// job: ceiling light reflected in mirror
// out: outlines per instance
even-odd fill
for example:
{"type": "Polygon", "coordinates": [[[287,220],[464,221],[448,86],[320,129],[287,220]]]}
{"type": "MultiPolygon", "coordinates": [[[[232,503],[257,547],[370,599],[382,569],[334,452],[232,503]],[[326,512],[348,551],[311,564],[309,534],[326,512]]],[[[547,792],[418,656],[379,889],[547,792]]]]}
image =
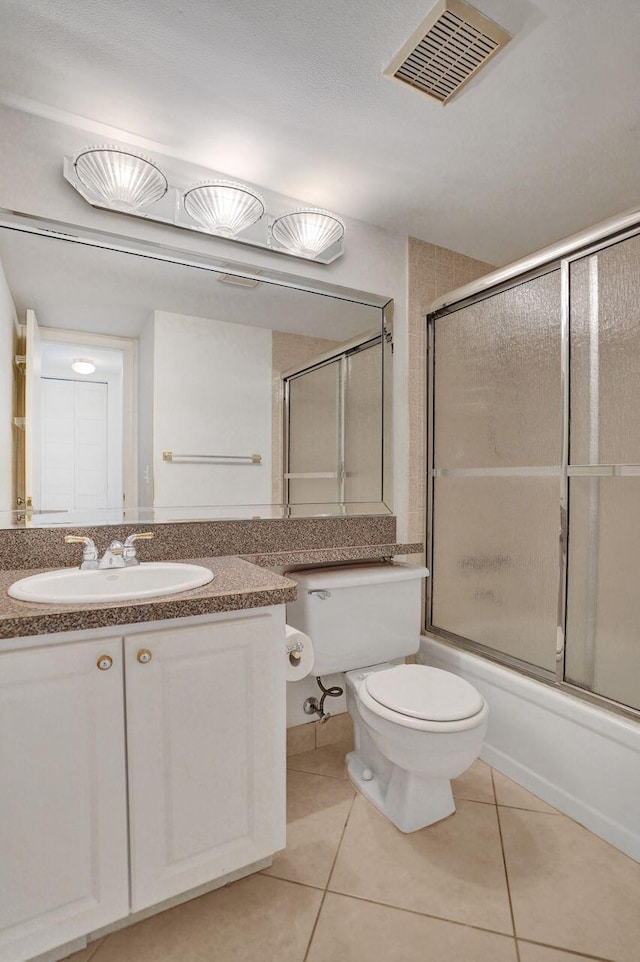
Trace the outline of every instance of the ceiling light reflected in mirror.
{"type": "Polygon", "coordinates": [[[85,358],[75,358],[71,365],[72,370],[76,373],[83,375],[88,375],[94,373],[96,369],[96,365],[92,360],[85,358]]]}

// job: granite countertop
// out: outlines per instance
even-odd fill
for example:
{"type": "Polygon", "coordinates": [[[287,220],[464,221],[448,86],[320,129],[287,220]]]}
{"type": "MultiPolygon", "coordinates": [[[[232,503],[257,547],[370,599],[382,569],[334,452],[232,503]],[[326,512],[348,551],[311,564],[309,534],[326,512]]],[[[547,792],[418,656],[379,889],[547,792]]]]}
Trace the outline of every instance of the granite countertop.
{"type": "Polygon", "coordinates": [[[18,601],[8,596],[7,591],[12,582],[48,569],[12,570],[0,570],[0,639],[125,625],[281,604],[294,600],[296,596],[296,584],[291,580],[237,557],[204,557],[191,561],[211,569],[215,578],[205,586],[173,595],[151,598],[144,601],[130,600],[126,601],[72,604],[46,604],[18,601]]]}
{"type": "Polygon", "coordinates": [[[422,553],[424,547],[422,543],[394,543],[387,543],[344,546],[340,547],[308,548],[241,555],[244,559],[262,567],[277,567],[351,562],[366,561],[378,561],[395,557],[422,553]]]}

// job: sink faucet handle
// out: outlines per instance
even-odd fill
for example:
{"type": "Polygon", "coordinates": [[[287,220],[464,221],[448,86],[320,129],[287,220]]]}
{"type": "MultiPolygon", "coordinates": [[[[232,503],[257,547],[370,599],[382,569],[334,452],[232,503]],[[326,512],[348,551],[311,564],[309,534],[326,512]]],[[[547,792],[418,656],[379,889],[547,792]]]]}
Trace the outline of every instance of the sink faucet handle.
{"type": "Polygon", "coordinates": [[[140,540],[150,540],[154,538],[154,534],[151,532],[145,532],[143,533],[136,533],[127,537],[124,543],[124,558],[126,566],[138,565],[139,563],[136,554],[136,542],[140,540]]]}
{"type": "Polygon", "coordinates": [[[154,538],[154,533],[150,532],[145,532],[143,533],[135,533],[127,537],[124,543],[125,548],[130,547],[138,540],[150,540],[154,538]]]}
{"type": "Polygon", "coordinates": [[[80,567],[84,570],[97,568],[98,562],[98,551],[94,542],[91,538],[84,536],[65,535],[64,540],[65,544],[81,544],[84,546],[82,563],[80,567]]]}

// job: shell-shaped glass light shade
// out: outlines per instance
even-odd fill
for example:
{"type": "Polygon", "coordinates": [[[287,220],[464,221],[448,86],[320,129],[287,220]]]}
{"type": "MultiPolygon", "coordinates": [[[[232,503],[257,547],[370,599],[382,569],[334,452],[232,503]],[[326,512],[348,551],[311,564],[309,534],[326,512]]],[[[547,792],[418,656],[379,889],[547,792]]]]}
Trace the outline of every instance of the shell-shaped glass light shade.
{"type": "Polygon", "coordinates": [[[335,215],[323,209],[306,208],[279,216],[273,223],[271,229],[273,238],[290,253],[307,258],[314,258],[343,237],[345,232],[345,224],[335,215]]]}
{"type": "Polygon", "coordinates": [[[264,213],[265,207],[262,198],[246,185],[231,181],[215,180],[197,184],[185,192],[183,200],[186,212],[197,223],[208,231],[231,238],[258,221],[264,213]]]}
{"type": "Polygon", "coordinates": [[[164,174],[153,162],[142,156],[114,146],[87,147],[77,155],[74,161],[74,167],[79,180],[86,187],[96,194],[111,207],[126,212],[133,212],[162,198],[168,190],[168,182],[164,174]]]}

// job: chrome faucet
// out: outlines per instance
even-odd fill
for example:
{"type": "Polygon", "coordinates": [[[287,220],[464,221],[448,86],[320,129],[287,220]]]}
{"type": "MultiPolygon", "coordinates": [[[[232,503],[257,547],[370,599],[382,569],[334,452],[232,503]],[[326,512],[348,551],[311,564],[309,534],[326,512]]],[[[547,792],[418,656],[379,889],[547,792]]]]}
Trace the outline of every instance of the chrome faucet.
{"type": "Polygon", "coordinates": [[[150,532],[137,534],[133,534],[126,538],[124,545],[120,540],[115,540],[109,545],[102,558],[98,561],[98,551],[93,540],[88,537],[67,535],[64,539],[66,544],[84,544],[83,560],[80,566],[81,570],[102,570],[110,568],[120,568],[140,565],[136,553],[135,543],[139,540],[151,540],[155,535],[150,532]]]}
{"type": "Polygon", "coordinates": [[[135,543],[140,540],[150,540],[154,538],[154,534],[150,532],[134,534],[127,537],[124,543],[123,550],[124,566],[133,566],[138,565],[141,563],[137,560],[135,543]]]}
{"type": "Polygon", "coordinates": [[[80,566],[80,570],[94,570],[98,568],[98,551],[94,542],[91,538],[83,536],[77,536],[67,535],[63,538],[66,544],[84,544],[83,556],[83,560],[80,566]]]}
{"type": "Polygon", "coordinates": [[[109,546],[100,560],[98,564],[98,569],[101,570],[109,568],[122,568],[126,566],[124,556],[124,545],[118,540],[114,540],[109,546]]]}

